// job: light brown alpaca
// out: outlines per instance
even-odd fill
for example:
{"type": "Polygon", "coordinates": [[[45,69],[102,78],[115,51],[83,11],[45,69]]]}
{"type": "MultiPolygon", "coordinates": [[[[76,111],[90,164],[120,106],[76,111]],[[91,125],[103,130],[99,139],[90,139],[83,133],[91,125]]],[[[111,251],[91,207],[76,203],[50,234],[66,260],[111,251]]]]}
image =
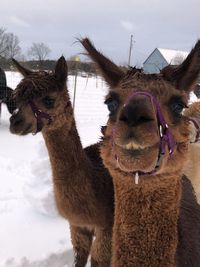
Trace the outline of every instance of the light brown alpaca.
{"type": "Polygon", "coordinates": [[[20,72],[24,75],[24,79],[20,82],[15,91],[14,95],[17,102],[18,111],[14,113],[10,120],[10,131],[15,134],[24,135],[41,131],[45,140],[51,163],[53,174],[54,189],[56,204],[61,215],[67,219],[70,223],[72,242],[75,253],[75,267],[82,267],[86,265],[87,259],[90,252],[91,256],[91,266],[97,266],[106,267],[110,266],[111,252],[111,236],[113,220],[113,186],[111,177],[103,166],[99,154],[99,144],[94,145],[83,150],[76,127],[68,91],[66,87],[67,71],[67,65],[63,56],[58,61],[55,69],[55,73],[50,74],[43,72],[32,72],[24,68],[16,61],[14,62],[20,72]],[[95,232],[95,239],[92,245],[93,231],[95,232]]]}
{"type": "Polygon", "coordinates": [[[184,172],[190,179],[193,185],[197,198],[198,203],[200,204],[200,140],[199,136],[200,132],[200,102],[196,102],[196,103],[191,104],[188,109],[185,110],[184,115],[189,117],[192,118],[190,127],[191,131],[190,139],[191,143],[189,147],[189,154],[188,161],[185,167],[184,172]],[[197,137],[197,132],[199,132],[198,136],[197,137]],[[192,120],[195,120],[194,123],[192,120]]]}
{"type": "MultiPolygon", "coordinates": [[[[178,243],[178,222],[181,196],[181,182],[184,164],[188,156],[189,124],[188,119],[182,115],[183,108],[187,105],[189,93],[198,76],[200,69],[200,42],[198,42],[185,61],[178,67],[169,72],[156,75],[148,75],[141,73],[129,72],[124,77],[117,68],[112,68],[112,63],[94,48],[87,38],[81,41],[90,56],[98,66],[110,89],[105,101],[110,111],[110,115],[101,148],[101,155],[105,164],[113,178],[115,195],[115,211],[113,235],[113,252],[112,267],[152,267],[199,266],[199,262],[186,264],[181,258],[176,255],[178,243]]],[[[195,236],[192,249],[199,250],[199,236],[195,236]]]]}

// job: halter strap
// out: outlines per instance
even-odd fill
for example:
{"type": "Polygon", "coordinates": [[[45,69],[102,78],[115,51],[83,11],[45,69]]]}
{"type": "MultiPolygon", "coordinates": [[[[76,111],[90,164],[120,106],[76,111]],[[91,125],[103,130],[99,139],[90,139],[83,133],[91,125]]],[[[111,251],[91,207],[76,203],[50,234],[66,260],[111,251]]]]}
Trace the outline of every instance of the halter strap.
{"type": "Polygon", "coordinates": [[[37,108],[37,107],[33,101],[29,101],[29,104],[37,121],[37,128],[35,132],[34,134],[33,132],[34,135],[38,133],[40,130],[41,132],[42,126],[42,119],[46,119],[48,121],[47,124],[48,125],[50,125],[52,122],[53,121],[51,116],[47,113],[43,112],[37,108]]]}
{"type": "MultiPolygon", "coordinates": [[[[176,147],[176,142],[166,122],[162,112],[159,104],[155,96],[145,91],[137,91],[139,92],[134,92],[126,101],[124,105],[125,106],[128,104],[131,99],[135,96],[145,96],[149,97],[154,108],[155,108],[158,126],[160,138],[160,146],[159,150],[158,159],[154,170],[150,172],[144,172],[140,171],[132,172],[131,174],[135,175],[135,182],[137,185],[139,178],[139,176],[148,175],[155,173],[160,165],[163,156],[165,155],[166,151],[166,145],[168,146],[169,152],[169,158],[171,158],[174,151],[175,145],[176,147]]],[[[115,128],[113,129],[112,138],[112,144],[114,147],[114,142],[115,128]]],[[[118,158],[116,154],[114,159],[118,160],[118,158]]]]}
{"type": "Polygon", "coordinates": [[[199,141],[200,137],[200,124],[196,118],[192,117],[190,117],[189,120],[190,121],[193,123],[196,129],[196,134],[195,141],[193,142],[190,143],[195,143],[199,141]]]}
{"type": "Polygon", "coordinates": [[[145,91],[137,91],[139,92],[134,92],[128,99],[125,104],[126,105],[127,105],[131,98],[135,96],[142,96],[140,95],[146,96],[150,98],[151,102],[154,107],[156,111],[156,115],[158,124],[160,137],[161,139],[160,146],[161,154],[165,155],[165,147],[166,143],[168,145],[170,157],[173,154],[176,143],[170,130],[169,129],[168,125],[166,122],[162,112],[159,104],[155,96],[145,91]]]}

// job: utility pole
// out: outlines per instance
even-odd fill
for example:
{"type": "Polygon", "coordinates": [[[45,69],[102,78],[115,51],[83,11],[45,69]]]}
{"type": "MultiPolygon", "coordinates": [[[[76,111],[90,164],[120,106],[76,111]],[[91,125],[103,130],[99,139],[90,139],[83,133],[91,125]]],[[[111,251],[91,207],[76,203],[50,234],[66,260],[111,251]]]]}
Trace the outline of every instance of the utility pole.
{"type": "Polygon", "coordinates": [[[80,62],[80,58],[81,57],[77,56],[75,58],[75,72],[74,87],[73,102],[72,107],[74,112],[75,109],[75,107],[76,93],[77,79],[78,73],[78,62],[80,62]]]}
{"type": "Polygon", "coordinates": [[[131,58],[132,49],[133,45],[133,36],[131,33],[130,42],[129,54],[128,61],[128,66],[130,66],[131,58]]]}

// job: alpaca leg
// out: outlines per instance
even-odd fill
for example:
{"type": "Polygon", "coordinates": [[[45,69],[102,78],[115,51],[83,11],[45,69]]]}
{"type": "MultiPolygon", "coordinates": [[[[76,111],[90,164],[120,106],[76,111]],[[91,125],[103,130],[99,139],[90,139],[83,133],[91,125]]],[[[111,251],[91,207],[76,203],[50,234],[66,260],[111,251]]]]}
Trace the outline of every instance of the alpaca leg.
{"type": "Polygon", "coordinates": [[[86,228],[70,225],[71,237],[73,247],[75,256],[74,259],[74,267],[85,267],[87,263],[87,261],[90,251],[92,243],[93,235],[93,231],[86,228]]]}
{"type": "Polygon", "coordinates": [[[111,265],[111,250],[112,232],[112,228],[106,229],[99,228],[95,229],[95,240],[93,241],[91,253],[91,267],[110,267],[111,265]]]}

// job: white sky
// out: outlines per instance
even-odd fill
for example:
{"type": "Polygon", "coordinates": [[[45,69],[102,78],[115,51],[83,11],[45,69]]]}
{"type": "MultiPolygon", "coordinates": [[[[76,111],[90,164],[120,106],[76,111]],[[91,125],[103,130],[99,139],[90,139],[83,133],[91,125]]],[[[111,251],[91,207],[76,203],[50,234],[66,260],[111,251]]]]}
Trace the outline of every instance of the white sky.
{"type": "Polygon", "coordinates": [[[135,41],[133,46],[132,65],[139,64],[157,47],[184,50],[190,50],[200,36],[200,0],[170,0],[166,1],[150,0],[50,0],[43,1],[39,0],[1,0],[0,5],[0,27],[5,27],[8,32],[12,32],[18,36],[20,40],[20,44],[23,49],[23,53],[26,54],[27,48],[31,46],[32,42],[43,42],[47,44],[52,51],[50,57],[56,59],[62,54],[67,58],[75,54],[83,51],[80,45],[76,43],[74,45],[75,37],[86,36],[90,37],[98,49],[117,63],[126,63],[128,59],[128,55],[130,36],[132,34],[135,41]]]}

